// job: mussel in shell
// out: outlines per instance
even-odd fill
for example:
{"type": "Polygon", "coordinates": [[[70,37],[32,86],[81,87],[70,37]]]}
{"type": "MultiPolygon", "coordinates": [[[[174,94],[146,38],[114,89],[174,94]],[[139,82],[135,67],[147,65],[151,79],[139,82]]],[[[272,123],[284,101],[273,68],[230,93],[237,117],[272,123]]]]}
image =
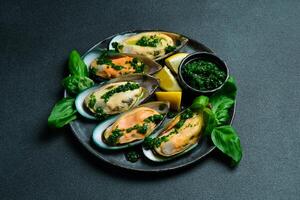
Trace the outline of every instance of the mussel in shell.
{"type": "Polygon", "coordinates": [[[137,32],[127,33],[115,36],[111,41],[109,45],[109,49],[117,51],[121,53],[126,53],[142,55],[154,60],[160,60],[168,56],[182,48],[186,44],[188,40],[187,38],[181,35],[175,33],[160,31],[145,31],[143,32],[137,32]]]}
{"type": "Polygon", "coordinates": [[[76,108],[81,115],[85,117],[91,119],[95,119],[102,120],[112,115],[118,114],[126,111],[138,105],[148,98],[155,90],[158,86],[158,81],[153,77],[148,75],[140,74],[135,74],[133,75],[128,75],[113,79],[109,81],[88,89],[79,94],[76,98],[75,104],[76,108]]]}
{"type": "Polygon", "coordinates": [[[165,116],[169,109],[169,103],[162,101],[154,101],[139,106],[111,119],[104,122],[97,126],[93,132],[93,140],[99,147],[107,149],[120,149],[139,144],[143,141],[145,137],[149,136],[162,122],[165,116]]]}

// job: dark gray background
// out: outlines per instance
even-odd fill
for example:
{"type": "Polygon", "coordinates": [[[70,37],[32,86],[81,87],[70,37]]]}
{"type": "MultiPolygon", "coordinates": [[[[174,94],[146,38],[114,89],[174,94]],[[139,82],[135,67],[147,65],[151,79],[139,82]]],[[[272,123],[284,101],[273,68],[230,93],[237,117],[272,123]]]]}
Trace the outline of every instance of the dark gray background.
{"type": "Polygon", "coordinates": [[[299,142],[300,117],[299,101],[300,71],[299,67],[300,55],[300,1],[197,1],[100,1],[86,2],[81,0],[63,1],[2,1],[0,3],[0,58],[1,90],[0,106],[0,199],[169,199],[299,199],[300,194],[299,157],[299,142]],[[120,171],[104,164],[93,157],[79,144],[68,127],[60,130],[51,130],[47,128],[47,118],[55,102],[61,98],[63,93],[60,83],[64,75],[68,54],[74,48],[83,53],[100,40],[112,34],[123,31],[144,28],[158,28],[182,33],[203,43],[212,49],[227,62],[238,83],[238,99],[237,110],[234,126],[239,133],[244,151],[244,158],[236,169],[229,168],[225,159],[216,152],[194,166],[174,173],[157,176],[138,174],[120,171]]]}

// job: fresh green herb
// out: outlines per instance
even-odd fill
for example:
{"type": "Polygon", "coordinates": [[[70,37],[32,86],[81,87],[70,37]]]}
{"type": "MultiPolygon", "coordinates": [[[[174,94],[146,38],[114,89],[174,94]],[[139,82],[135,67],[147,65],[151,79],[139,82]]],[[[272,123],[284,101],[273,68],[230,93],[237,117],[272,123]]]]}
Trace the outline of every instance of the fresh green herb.
{"type": "Polygon", "coordinates": [[[129,151],[129,152],[125,154],[127,160],[134,163],[135,162],[137,162],[140,158],[141,156],[138,152],[134,151],[129,151]]]}
{"type": "Polygon", "coordinates": [[[121,85],[107,92],[103,95],[102,94],[101,98],[104,99],[105,103],[107,103],[110,97],[117,93],[124,92],[131,90],[134,90],[139,88],[140,87],[138,83],[132,83],[128,82],[126,83],[127,84],[121,85]]]}
{"type": "Polygon", "coordinates": [[[116,145],[118,141],[118,140],[123,134],[121,130],[117,128],[113,130],[111,135],[107,138],[107,143],[110,145],[116,145]]]}
{"type": "MultiPolygon", "coordinates": [[[[93,81],[87,77],[88,75],[88,71],[86,66],[79,54],[75,49],[70,54],[68,64],[68,68],[70,72],[70,75],[64,79],[62,83],[69,95],[75,95],[85,89],[90,87],[94,85],[93,81]]],[[[76,113],[75,103],[75,99],[70,97],[66,97],[55,104],[55,105],[48,119],[48,125],[58,128],[62,127],[69,123],[77,118],[76,113]]]]}
{"type": "Polygon", "coordinates": [[[219,126],[221,127],[214,128],[211,135],[211,139],[218,149],[222,151],[223,153],[227,155],[233,160],[235,165],[239,163],[242,157],[242,149],[240,144],[240,140],[235,130],[230,126],[219,126]]]}
{"type": "Polygon", "coordinates": [[[106,113],[104,111],[101,107],[97,107],[99,108],[96,108],[96,113],[94,114],[97,119],[101,121],[107,118],[109,115],[106,113]]]}
{"type": "Polygon", "coordinates": [[[73,98],[67,97],[57,102],[52,110],[50,115],[48,119],[48,125],[52,127],[60,128],[69,123],[77,118],[76,114],[77,112],[74,105],[75,101],[75,99],[73,98]]]}
{"type": "Polygon", "coordinates": [[[219,69],[217,65],[211,62],[202,60],[196,60],[186,64],[186,65],[183,69],[182,74],[185,81],[192,87],[201,90],[207,90],[214,89],[222,85],[226,78],[226,74],[220,69],[219,69]]]}
{"type": "Polygon", "coordinates": [[[86,77],[88,76],[88,72],[87,67],[81,58],[79,54],[76,50],[72,50],[69,57],[68,67],[71,75],[76,76],[82,77],[86,77]]]}
{"type": "Polygon", "coordinates": [[[156,115],[153,115],[145,119],[144,118],[144,122],[148,123],[152,122],[156,124],[157,124],[163,119],[163,115],[159,114],[154,114],[156,115]]]}
{"type": "Polygon", "coordinates": [[[240,144],[240,140],[237,134],[233,128],[229,125],[225,125],[230,118],[229,113],[229,109],[234,105],[237,89],[234,79],[230,77],[222,88],[222,89],[212,95],[209,99],[211,106],[212,104],[212,109],[206,108],[203,110],[205,126],[204,135],[210,136],[215,146],[220,150],[226,155],[230,157],[235,165],[238,164],[242,157],[242,149],[240,144]]]}
{"type": "Polygon", "coordinates": [[[215,114],[210,110],[212,109],[206,108],[203,109],[204,125],[205,123],[204,135],[210,135],[212,131],[217,125],[217,120],[215,114]]]}
{"type": "Polygon", "coordinates": [[[142,46],[157,47],[158,43],[159,44],[161,40],[161,38],[160,38],[155,35],[150,35],[152,36],[142,36],[136,43],[136,45],[142,46]]]}
{"type": "Polygon", "coordinates": [[[126,129],[127,134],[128,133],[132,131],[133,130],[137,130],[138,133],[145,134],[146,133],[148,128],[147,124],[139,125],[137,124],[132,127],[126,129]]]}
{"type": "Polygon", "coordinates": [[[130,61],[131,66],[135,69],[135,73],[142,73],[144,70],[145,64],[137,58],[133,58],[132,61],[130,61]]]}
{"type": "Polygon", "coordinates": [[[234,79],[230,77],[221,89],[210,97],[210,102],[212,106],[212,111],[215,115],[217,120],[217,124],[220,125],[224,125],[229,119],[230,118],[229,113],[229,109],[234,105],[237,88],[236,87],[234,79]]]}
{"type": "Polygon", "coordinates": [[[83,76],[79,76],[69,75],[68,77],[64,78],[62,83],[64,87],[67,91],[70,94],[75,95],[86,89],[91,87],[94,85],[94,81],[87,77],[83,76]]]}
{"type": "Polygon", "coordinates": [[[89,98],[88,107],[93,108],[95,106],[96,102],[96,96],[93,94],[91,94],[89,98]]]}
{"type": "Polygon", "coordinates": [[[114,42],[113,41],[112,46],[115,50],[116,52],[120,52],[120,50],[122,50],[124,46],[118,43],[118,42],[114,42]]]}
{"type": "Polygon", "coordinates": [[[165,49],[165,53],[169,53],[174,51],[176,48],[176,46],[170,46],[168,45],[165,49]]]}
{"type": "Polygon", "coordinates": [[[209,98],[206,96],[201,95],[201,96],[198,97],[194,99],[192,104],[191,107],[192,110],[197,110],[201,111],[206,107],[208,106],[209,102],[209,98]]]}

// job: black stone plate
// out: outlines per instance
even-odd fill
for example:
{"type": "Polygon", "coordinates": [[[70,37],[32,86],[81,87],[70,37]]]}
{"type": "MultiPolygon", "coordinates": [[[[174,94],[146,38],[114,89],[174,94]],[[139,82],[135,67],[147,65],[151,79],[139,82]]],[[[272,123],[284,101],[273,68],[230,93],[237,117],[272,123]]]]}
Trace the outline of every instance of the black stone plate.
{"type": "MultiPolygon", "coordinates": [[[[206,138],[202,138],[199,143],[198,146],[189,152],[181,156],[169,161],[161,163],[153,162],[149,160],[145,157],[142,154],[141,146],[135,147],[134,146],[134,150],[139,151],[142,156],[137,162],[133,163],[127,161],[125,155],[126,151],[132,150],[109,151],[98,148],[92,141],[92,134],[93,130],[99,122],[93,120],[89,120],[82,117],[79,117],[78,119],[70,123],[71,128],[73,133],[78,139],[83,146],[90,152],[98,158],[105,162],[110,163],[111,165],[129,170],[148,172],[161,172],[173,170],[181,168],[192,164],[204,157],[214,150],[215,146],[206,138]]],[[[192,53],[198,51],[214,53],[209,48],[197,41],[187,37],[189,40],[187,44],[179,52],[183,52],[192,53]]],[[[101,41],[93,47],[86,53],[82,56],[84,57],[91,51],[99,49],[103,49],[108,48],[109,41],[116,35],[114,35],[101,41]]],[[[183,92],[182,99],[184,105],[190,105],[194,97],[191,93],[183,92]]],[[[231,118],[228,122],[228,124],[231,124],[234,117],[235,109],[235,105],[230,111],[231,118]]],[[[122,33],[137,32],[141,32],[146,30],[137,30],[133,31],[124,32],[122,33]]]]}

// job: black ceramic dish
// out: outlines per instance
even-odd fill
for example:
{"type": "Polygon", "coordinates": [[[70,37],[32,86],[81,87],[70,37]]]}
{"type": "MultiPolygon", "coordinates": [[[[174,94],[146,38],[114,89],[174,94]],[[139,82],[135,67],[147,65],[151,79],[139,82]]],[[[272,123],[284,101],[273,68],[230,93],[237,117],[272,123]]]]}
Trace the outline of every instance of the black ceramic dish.
{"type": "Polygon", "coordinates": [[[196,52],[194,53],[189,55],[184,58],[181,62],[179,66],[178,71],[179,82],[182,87],[194,93],[208,95],[213,93],[217,91],[222,88],[224,84],[227,80],[229,77],[229,71],[227,66],[225,62],[213,53],[201,52],[196,52]],[[211,62],[217,65],[219,69],[226,73],[226,78],[223,83],[219,87],[209,90],[200,90],[193,87],[188,84],[188,81],[185,80],[182,74],[182,72],[185,66],[189,63],[196,60],[202,60],[211,62]]]}
{"type": "MultiPolygon", "coordinates": [[[[143,156],[141,159],[134,163],[127,161],[124,153],[127,150],[113,151],[106,151],[97,147],[92,140],[92,135],[93,129],[100,123],[95,121],[86,119],[80,116],[78,119],[70,123],[72,131],[82,145],[90,152],[98,158],[116,167],[122,168],[124,169],[142,172],[162,172],[169,171],[185,167],[191,165],[207,155],[214,150],[215,146],[206,138],[204,138],[200,141],[198,146],[191,151],[184,155],[173,160],[161,163],[155,163],[149,160],[143,156]]],[[[180,51],[181,52],[193,53],[196,52],[206,52],[213,53],[210,49],[204,45],[190,38],[187,43],[180,51]]],[[[83,59],[92,52],[100,49],[107,48],[110,41],[115,35],[114,35],[101,41],[93,47],[86,53],[83,55],[83,59]]],[[[190,105],[195,95],[190,92],[186,92],[184,91],[182,96],[183,96],[182,102],[184,107],[190,105]]],[[[235,109],[235,105],[230,111],[231,119],[226,123],[231,124],[234,117],[235,109]]],[[[134,32],[141,32],[145,30],[136,30],[134,31],[123,32],[125,33],[134,32]]],[[[141,147],[136,148],[141,150],[141,147]]]]}

